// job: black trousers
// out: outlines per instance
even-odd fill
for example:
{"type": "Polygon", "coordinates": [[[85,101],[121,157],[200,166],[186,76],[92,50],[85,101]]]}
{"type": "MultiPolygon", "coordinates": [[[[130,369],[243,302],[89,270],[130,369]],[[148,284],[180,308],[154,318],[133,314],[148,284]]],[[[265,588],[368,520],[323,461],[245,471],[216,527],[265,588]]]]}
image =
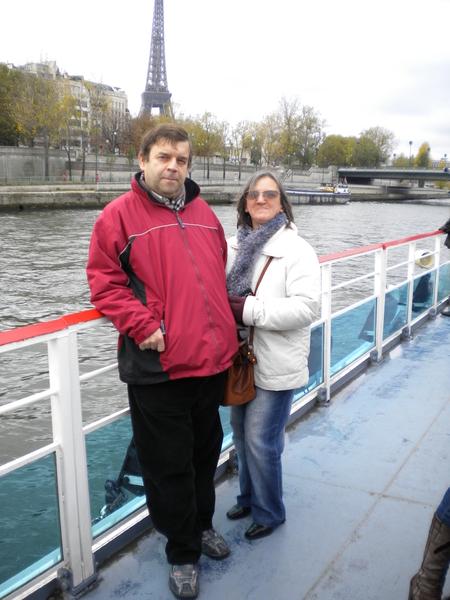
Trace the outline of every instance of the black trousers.
{"type": "Polygon", "coordinates": [[[133,433],[144,483],[148,506],[155,529],[167,537],[166,553],[169,564],[196,564],[200,557],[202,532],[211,528],[215,504],[214,475],[221,449],[223,433],[218,411],[224,388],[226,372],[210,377],[188,378],[150,385],[129,385],[128,390],[133,433]]]}

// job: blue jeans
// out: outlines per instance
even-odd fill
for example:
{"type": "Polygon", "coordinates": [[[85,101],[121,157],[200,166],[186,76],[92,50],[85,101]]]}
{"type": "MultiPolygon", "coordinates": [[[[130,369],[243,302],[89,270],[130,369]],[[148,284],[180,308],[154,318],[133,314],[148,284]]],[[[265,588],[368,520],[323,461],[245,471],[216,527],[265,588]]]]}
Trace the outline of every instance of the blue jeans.
{"type": "Polygon", "coordinates": [[[282,476],[281,455],[284,449],[285,428],[288,422],[294,394],[294,390],[268,391],[255,386],[257,393],[256,398],[249,403],[231,408],[230,423],[233,430],[233,441],[236,449],[238,460],[240,491],[237,502],[240,506],[251,507],[254,522],[269,527],[276,526],[285,521],[285,509],[282,499],[282,476]]]}
{"type": "Polygon", "coordinates": [[[448,488],[441,502],[436,511],[437,516],[446,526],[450,527],[450,488],[448,488]]]}

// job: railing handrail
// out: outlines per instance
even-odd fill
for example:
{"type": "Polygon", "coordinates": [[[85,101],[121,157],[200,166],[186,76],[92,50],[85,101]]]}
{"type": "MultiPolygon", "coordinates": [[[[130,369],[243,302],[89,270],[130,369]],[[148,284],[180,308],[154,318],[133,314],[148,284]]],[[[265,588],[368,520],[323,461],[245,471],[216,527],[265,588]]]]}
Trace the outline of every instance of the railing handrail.
{"type": "Polygon", "coordinates": [[[105,317],[96,309],[90,309],[83,311],[64,315],[56,319],[0,332],[0,347],[16,342],[19,342],[65,330],[72,326],[91,321],[105,317]]]}
{"type": "MultiPolygon", "coordinates": [[[[105,316],[96,309],[89,309],[81,312],[66,314],[56,319],[0,332],[0,347],[8,345],[15,342],[19,342],[65,330],[72,326],[102,318],[105,316]]],[[[442,229],[432,232],[418,235],[405,238],[344,251],[319,257],[319,263],[322,264],[339,260],[378,250],[400,245],[438,235],[443,234],[442,229]]]]}

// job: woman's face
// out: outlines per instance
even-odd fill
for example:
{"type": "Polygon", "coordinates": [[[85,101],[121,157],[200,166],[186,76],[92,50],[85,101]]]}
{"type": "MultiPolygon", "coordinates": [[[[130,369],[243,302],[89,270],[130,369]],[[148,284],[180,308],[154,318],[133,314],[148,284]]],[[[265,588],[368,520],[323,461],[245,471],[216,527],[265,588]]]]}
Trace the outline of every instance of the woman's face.
{"type": "Polygon", "coordinates": [[[284,211],[281,205],[280,192],[279,188],[275,181],[270,176],[265,176],[258,180],[253,189],[247,195],[245,212],[249,213],[252,221],[253,230],[269,221],[279,213],[284,211]],[[273,198],[264,197],[261,192],[276,192],[273,198]],[[250,197],[253,192],[258,193],[258,197],[254,199],[250,197]]]}

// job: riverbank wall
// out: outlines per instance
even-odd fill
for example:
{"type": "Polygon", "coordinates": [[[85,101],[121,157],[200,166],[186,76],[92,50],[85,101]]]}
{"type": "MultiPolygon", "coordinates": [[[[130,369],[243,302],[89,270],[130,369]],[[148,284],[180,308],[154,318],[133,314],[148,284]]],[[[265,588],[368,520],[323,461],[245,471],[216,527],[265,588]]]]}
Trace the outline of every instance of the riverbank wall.
{"type": "MultiPolygon", "coordinates": [[[[30,189],[0,189],[0,211],[41,209],[80,208],[102,208],[115,199],[130,189],[129,183],[120,188],[116,186],[110,189],[96,189],[94,185],[93,189],[47,189],[43,190],[41,186],[30,189]]],[[[233,201],[234,195],[231,191],[205,189],[201,195],[204,200],[211,204],[228,204],[233,201]]]]}
{"type": "MultiPolygon", "coordinates": [[[[22,186],[0,186],[0,211],[61,208],[102,208],[116,198],[130,189],[130,182],[99,184],[77,184],[67,183],[59,185],[22,186]]],[[[351,196],[349,201],[416,202],[434,200],[438,203],[446,204],[450,202],[450,195],[446,192],[420,188],[412,188],[408,190],[394,190],[385,186],[350,186],[351,196]]],[[[240,184],[221,185],[206,185],[201,182],[201,197],[210,204],[228,204],[233,202],[240,188],[240,184]]],[[[342,200],[318,202],[316,197],[313,201],[303,201],[299,203],[322,204],[342,203],[342,200]]]]}

